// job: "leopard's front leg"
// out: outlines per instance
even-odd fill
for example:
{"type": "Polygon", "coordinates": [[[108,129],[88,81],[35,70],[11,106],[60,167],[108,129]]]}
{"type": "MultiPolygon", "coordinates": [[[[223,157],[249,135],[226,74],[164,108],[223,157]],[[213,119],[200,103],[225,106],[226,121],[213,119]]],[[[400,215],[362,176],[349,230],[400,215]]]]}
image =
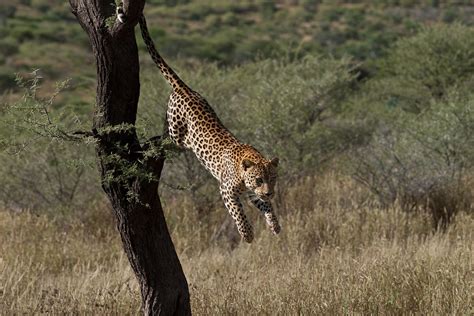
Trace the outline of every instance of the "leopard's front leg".
{"type": "Polygon", "coordinates": [[[255,196],[251,196],[250,199],[253,204],[259,209],[264,216],[268,225],[274,234],[278,234],[280,232],[281,228],[279,224],[278,220],[275,214],[274,213],[273,208],[271,203],[267,201],[264,201],[255,196]]]}
{"type": "Polygon", "coordinates": [[[235,189],[228,189],[221,185],[220,191],[225,205],[230,214],[234,220],[238,229],[239,233],[247,243],[251,243],[253,240],[253,234],[252,227],[249,222],[243,210],[242,202],[241,204],[240,199],[240,192],[235,189]]]}

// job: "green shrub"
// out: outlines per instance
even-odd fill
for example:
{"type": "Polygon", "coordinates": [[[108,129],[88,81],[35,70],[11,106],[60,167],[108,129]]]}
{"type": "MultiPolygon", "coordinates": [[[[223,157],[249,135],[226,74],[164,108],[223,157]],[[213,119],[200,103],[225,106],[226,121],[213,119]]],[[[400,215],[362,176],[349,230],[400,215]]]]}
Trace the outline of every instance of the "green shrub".
{"type": "Polygon", "coordinates": [[[355,177],[371,189],[382,204],[387,205],[397,202],[407,211],[420,210],[429,212],[432,216],[434,225],[445,227],[459,210],[468,210],[472,194],[469,189],[470,175],[474,158],[473,130],[474,122],[472,96],[470,89],[474,76],[474,54],[470,48],[473,44],[474,29],[459,25],[425,28],[416,36],[398,41],[388,57],[382,63],[382,72],[369,80],[356,96],[351,100],[351,106],[359,111],[357,117],[365,117],[375,131],[371,143],[358,149],[352,160],[355,164],[355,177]]]}
{"type": "Polygon", "coordinates": [[[423,210],[431,213],[435,227],[447,225],[458,211],[470,209],[472,199],[468,174],[473,171],[474,163],[474,103],[472,94],[461,96],[455,93],[444,101],[436,101],[427,109],[417,115],[402,112],[394,124],[394,128],[381,127],[369,145],[358,149],[355,161],[355,178],[370,188],[384,205],[390,205],[397,201],[405,211],[423,210]]]}
{"type": "Polygon", "coordinates": [[[4,56],[5,57],[10,56],[17,53],[18,51],[18,45],[16,41],[13,38],[9,37],[10,38],[5,38],[1,40],[0,41],[0,56],[4,56]]]}
{"type": "Polygon", "coordinates": [[[0,26],[6,24],[6,21],[9,19],[14,17],[16,12],[16,7],[12,5],[0,4],[0,26]]]}
{"type": "Polygon", "coordinates": [[[429,28],[425,28],[416,36],[398,41],[387,58],[382,64],[382,78],[373,89],[381,92],[381,96],[385,101],[394,100],[396,104],[409,111],[418,112],[429,106],[430,100],[443,98],[452,87],[457,87],[461,89],[471,86],[474,75],[474,28],[455,24],[453,25],[439,25],[429,28]]]}
{"type": "Polygon", "coordinates": [[[2,67],[0,70],[0,90],[2,91],[6,91],[11,89],[15,89],[16,87],[15,79],[14,70],[8,67],[2,67]]]}
{"type": "Polygon", "coordinates": [[[93,156],[92,148],[77,142],[69,142],[75,139],[67,132],[81,129],[80,116],[71,112],[67,106],[63,106],[59,109],[53,105],[58,93],[66,87],[65,83],[59,84],[56,93],[49,97],[43,98],[38,95],[41,78],[38,71],[34,71],[28,79],[16,78],[19,85],[25,92],[22,99],[12,104],[6,104],[1,108],[0,119],[0,158],[2,162],[0,166],[0,205],[12,209],[26,209],[41,210],[65,208],[80,209],[79,206],[96,199],[100,191],[97,174],[91,163],[93,156]]]}
{"type": "Polygon", "coordinates": [[[442,19],[443,21],[447,23],[451,23],[457,20],[459,16],[458,8],[456,7],[448,7],[443,14],[442,19]]]}
{"type": "Polygon", "coordinates": [[[222,15],[221,19],[222,23],[227,25],[236,26],[239,22],[239,18],[235,13],[231,12],[228,12],[223,15],[222,15]]]}
{"type": "Polygon", "coordinates": [[[0,199],[0,205],[5,208],[14,209],[26,209],[44,211],[50,209],[59,209],[80,210],[82,206],[89,204],[100,196],[101,192],[98,176],[94,164],[91,159],[94,157],[92,148],[84,148],[84,144],[73,144],[31,139],[29,143],[25,144],[26,150],[17,153],[10,151],[0,152],[2,163],[0,167],[1,180],[0,199]]]}
{"type": "Polygon", "coordinates": [[[34,39],[35,29],[35,27],[30,25],[18,24],[20,25],[16,25],[10,30],[9,35],[13,38],[17,39],[20,43],[34,39]]]}
{"type": "Polygon", "coordinates": [[[271,19],[276,11],[276,5],[275,1],[271,0],[265,0],[267,1],[262,1],[258,8],[261,16],[262,16],[263,19],[271,19]]]}
{"type": "Polygon", "coordinates": [[[50,10],[51,6],[51,4],[46,1],[40,0],[32,0],[31,4],[34,8],[39,10],[42,13],[46,13],[50,10]]]}
{"type": "MultiPolygon", "coordinates": [[[[221,23],[221,17],[217,15],[210,15],[208,16],[207,16],[204,22],[206,28],[211,30],[217,28],[215,27],[219,27],[221,23]]],[[[231,13],[230,13],[231,15],[233,14],[231,13]]]]}

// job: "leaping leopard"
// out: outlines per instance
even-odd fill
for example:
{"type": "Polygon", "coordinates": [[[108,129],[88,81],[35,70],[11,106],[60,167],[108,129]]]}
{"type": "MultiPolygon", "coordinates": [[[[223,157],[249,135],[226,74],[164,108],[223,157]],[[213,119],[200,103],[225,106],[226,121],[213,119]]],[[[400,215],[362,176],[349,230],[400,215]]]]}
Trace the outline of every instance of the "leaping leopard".
{"type": "MultiPolygon", "coordinates": [[[[153,60],[167,81],[173,88],[168,102],[167,119],[170,138],[178,145],[192,150],[201,163],[220,183],[220,192],[225,205],[234,220],[240,234],[246,242],[250,243],[253,239],[252,228],[244,212],[240,198],[243,193],[250,191],[250,200],[263,214],[267,223],[274,234],[279,234],[280,226],[270,201],[274,194],[274,188],[277,175],[278,157],[271,160],[265,159],[263,155],[250,145],[241,143],[221,122],[212,108],[204,98],[185,84],[173,70],[163,59],[157,51],[151,38],[147,28],[145,17],[141,15],[139,22],[143,39],[153,60]]],[[[117,8],[117,17],[123,24],[127,19],[120,4],[117,8]]]]}

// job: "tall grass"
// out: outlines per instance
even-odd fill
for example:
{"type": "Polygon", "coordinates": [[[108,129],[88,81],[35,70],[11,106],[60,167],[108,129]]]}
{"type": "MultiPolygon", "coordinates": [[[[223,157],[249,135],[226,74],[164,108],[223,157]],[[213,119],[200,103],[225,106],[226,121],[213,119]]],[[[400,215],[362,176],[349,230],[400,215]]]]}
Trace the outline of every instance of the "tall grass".
{"type": "MultiPolygon", "coordinates": [[[[246,208],[253,221],[257,239],[250,245],[240,243],[230,248],[231,239],[212,237],[227,216],[222,205],[203,213],[194,213],[183,192],[177,200],[165,199],[167,220],[190,286],[193,312],[197,315],[248,314],[270,315],[279,314],[389,314],[412,313],[435,314],[472,314],[474,278],[473,271],[474,217],[462,211],[444,233],[433,232],[429,216],[420,213],[409,214],[396,207],[386,210],[378,209],[369,195],[352,181],[334,174],[316,179],[309,177],[287,190],[283,190],[277,202],[283,228],[281,235],[274,237],[253,209],[246,208]]],[[[0,212],[0,314],[27,313],[53,313],[136,314],[141,310],[138,288],[123,251],[107,205],[96,204],[79,217],[35,215],[29,212],[19,213],[0,212]]]]}

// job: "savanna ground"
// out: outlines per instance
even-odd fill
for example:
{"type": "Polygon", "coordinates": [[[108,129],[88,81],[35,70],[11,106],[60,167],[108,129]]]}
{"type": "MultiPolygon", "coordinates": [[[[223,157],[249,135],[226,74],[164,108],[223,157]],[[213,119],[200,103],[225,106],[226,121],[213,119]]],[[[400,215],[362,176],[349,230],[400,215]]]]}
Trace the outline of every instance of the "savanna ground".
{"type": "MultiPolygon", "coordinates": [[[[474,313],[474,257],[474,217],[461,212],[445,232],[434,233],[430,217],[422,213],[408,214],[395,207],[383,211],[372,205],[359,202],[368,196],[351,180],[335,175],[329,175],[320,180],[306,178],[297,186],[285,191],[279,204],[283,229],[281,235],[273,237],[252,209],[256,238],[252,245],[240,243],[232,250],[227,242],[211,239],[217,227],[199,221],[198,215],[191,212],[166,212],[168,222],[189,283],[193,311],[195,315],[254,314],[264,315],[311,314],[402,314],[413,313],[445,315],[450,314],[468,315],[474,313]]],[[[138,314],[140,310],[139,289],[122,250],[118,235],[111,220],[112,216],[105,205],[97,205],[78,218],[42,215],[26,212],[19,214],[0,212],[0,314],[39,313],[66,314],[138,314]]],[[[225,209],[212,210],[215,219],[225,219],[225,209]]],[[[167,210],[183,206],[165,205],[167,210]]]]}
{"type": "MultiPolygon", "coordinates": [[[[440,1],[362,1],[358,4],[341,1],[231,1],[147,0],[146,13],[152,34],[161,52],[190,86],[204,95],[226,126],[244,142],[252,144],[268,157],[278,156],[281,162],[275,205],[284,229],[279,236],[273,236],[251,205],[245,205],[257,235],[252,245],[242,244],[219,196],[217,184],[190,153],[169,152],[159,191],[170,231],[189,282],[194,315],[249,314],[455,314],[474,315],[474,235],[474,50],[473,6],[466,1],[454,4],[440,1]]],[[[73,131],[90,129],[95,77],[93,60],[86,37],[63,0],[18,0],[0,5],[0,237],[0,314],[140,314],[139,290],[121,246],[109,206],[101,190],[95,163],[93,140],[69,137],[73,131]],[[71,76],[69,83],[54,84],[71,76]]],[[[169,88],[154,68],[139,39],[142,85],[136,130],[142,140],[161,133],[169,88]]]]}

